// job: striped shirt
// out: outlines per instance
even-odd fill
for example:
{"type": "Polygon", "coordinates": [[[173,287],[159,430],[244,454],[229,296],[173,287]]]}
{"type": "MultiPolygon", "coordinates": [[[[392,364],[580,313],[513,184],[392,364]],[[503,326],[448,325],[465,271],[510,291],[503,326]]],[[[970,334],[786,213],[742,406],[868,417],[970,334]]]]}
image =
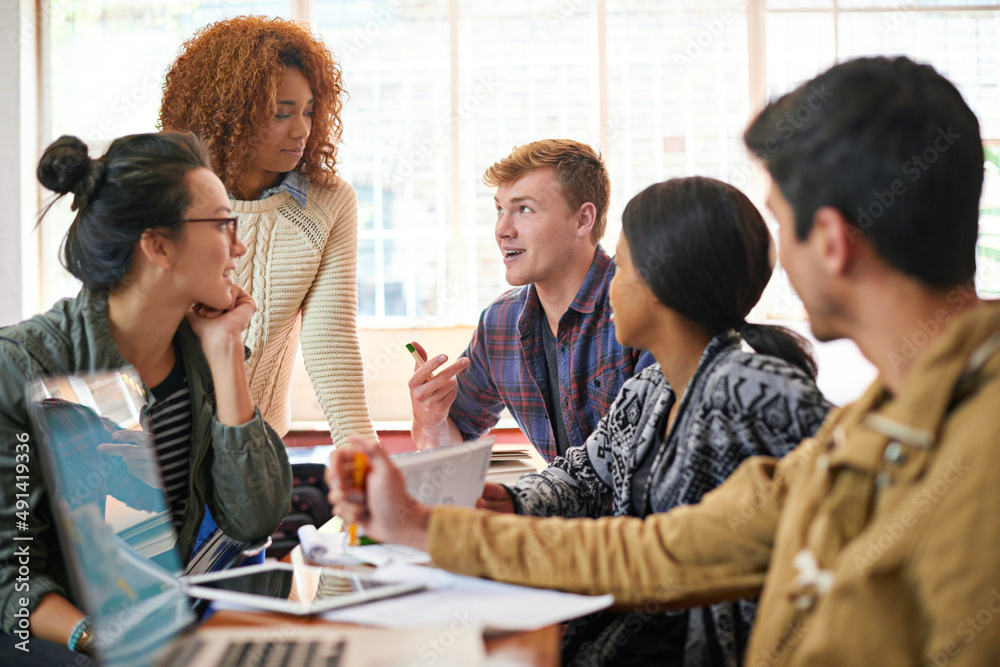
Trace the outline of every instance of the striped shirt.
{"type": "MultiPolygon", "coordinates": [[[[484,310],[470,344],[463,355],[469,358],[470,366],[457,376],[458,394],[448,414],[466,440],[480,437],[495,425],[503,408],[507,407],[521,429],[549,463],[557,456],[557,447],[545,399],[549,394],[548,371],[543,342],[543,312],[534,284],[508,291],[484,310]]],[[[589,271],[569,308],[559,321],[556,348],[561,412],[570,448],[582,445],[611,405],[625,381],[655,361],[650,353],[624,347],[616,341],[609,300],[609,285],[614,273],[614,264],[599,245],[589,271]]]]}
{"type": "Polygon", "coordinates": [[[175,346],[176,361],[174,367],[166,379],[151,390],[156,400],[150,408],[150,419],[161,473],[174,525],[179,529],[182,524],[189,494],[190,459],[192,422],[190,391],[179,347],[175,346]]]}

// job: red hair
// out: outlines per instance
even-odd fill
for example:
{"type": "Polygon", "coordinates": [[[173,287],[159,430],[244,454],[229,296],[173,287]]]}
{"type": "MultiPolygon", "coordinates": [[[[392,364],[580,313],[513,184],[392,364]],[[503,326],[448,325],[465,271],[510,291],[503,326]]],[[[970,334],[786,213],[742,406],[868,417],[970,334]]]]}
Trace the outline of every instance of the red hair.
{"type": "Polygon", "coordinates": [[[208,149],[213,169],[234,196],[242,198],[239,185],[265,127],[276,112],[276,91],[287,67],[298,68],[308,81],[314,97],[312,129],[302,157],[295,169],[312,181],[328,183],[335,173],[337,150],[343,129],[340,117],[344,93],[340,68],[327,48],[302,25],[278,18],[243,16],[208,25],[184,43],[182,52],[167,74],[159,119],[160,129],[191,131],[200,137],[208,149]]]}
{"type": "Polygon", "coordinates": [[[553,169],[571,213],[587,202],[593,203],[596,210],[596,217],[590,238],[596,246],[604,235],[610,196],[610,179],[604,163],[599,154],[588,145],[572,140],[549,139],[537,141],[515,147],[510,155],[496,162],[485,171],[482,178],[485,185],[493,187],[514,183],[532,171],[545,168],[553,169]]]}

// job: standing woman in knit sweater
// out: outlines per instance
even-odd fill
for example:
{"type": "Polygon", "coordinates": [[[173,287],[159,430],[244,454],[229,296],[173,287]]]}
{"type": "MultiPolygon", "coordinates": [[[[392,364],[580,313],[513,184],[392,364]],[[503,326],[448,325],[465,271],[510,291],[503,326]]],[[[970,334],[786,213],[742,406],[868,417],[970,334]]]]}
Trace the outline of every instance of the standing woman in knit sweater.
{"type": "Polygon", "coordinates": [[[237,265],[237,282],[252,295],[259,306],[243,337],[252,352],[247,368],[252,395],[268,422],[283,436],[289,429],[289,389],[293,362],[300,337],[306,366],[329,424],[334,444],[341,445],[351,433],[375,437],[365,398],[361,358],[356,326],[357,203],[354,189],[336,175],[337,146],[343,130],[340,118],[343,90],[340,69],[328,50],[305,27],[289,21],[256,17],[239,17],[209,25],[184,44],[182,53],[167,74],[159,121],[163,130],[191,130],[206,143],[212,164],[232,199],[233,214],[240,217],[240,238],[248,249],[237,265]]]}

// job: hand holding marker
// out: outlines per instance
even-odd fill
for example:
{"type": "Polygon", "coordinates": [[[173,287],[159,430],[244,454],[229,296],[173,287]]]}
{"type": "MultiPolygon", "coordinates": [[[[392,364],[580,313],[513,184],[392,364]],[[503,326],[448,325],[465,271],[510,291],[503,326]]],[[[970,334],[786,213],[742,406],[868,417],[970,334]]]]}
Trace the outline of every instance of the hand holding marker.
{"type": "MultiPolygon", "coordinates": [[[[353,456],[353,474],[352,481],[355,488],[364,491],[365,485],[365,478],[367,474],[369,465],[366,455],[360,452],[356,452],[353,456]]],[[[356,523],[349,524],[349,546],[358,546],[359,542],[357,533],[358,527],[356,523]]]]}
{"type": "MultiPolygon", "coordinates": [[[[417,363],[418,367],[426,362],[422,355],[416,350],[415,346],[411,343],[406,343],[406,348],[411,355],[417,363]]],[[[429,374],[428,379],[432,378],[434,374],[429,374]]]]}
{"type": "Polygon", "coordinates": [[[414,372],[408,382],[413,418],[411,433],[417,449],[431,448],[443,443],[461,441],[463,438],[457,427],[449,418],[450,409],[458,394],[459,385],[456,375],[469,367],[471,361],[466,357],[461,357],[448,367],[442,368],[448,357],[444,353],[430,358],[418,343],[412,342],[405,345],[415,362],[414,372]]]}

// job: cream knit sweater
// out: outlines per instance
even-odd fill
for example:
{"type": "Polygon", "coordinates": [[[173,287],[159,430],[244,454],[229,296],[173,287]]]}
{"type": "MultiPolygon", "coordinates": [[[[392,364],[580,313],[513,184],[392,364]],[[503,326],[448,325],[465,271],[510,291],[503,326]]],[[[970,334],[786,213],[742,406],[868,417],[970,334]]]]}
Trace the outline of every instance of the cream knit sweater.
{"type": "Polygon", "coordinates": [[[268,423],[282,436],[290,429],[289,392],[292,367],[300,336],[305,364],[330,427],[334,445],[343,445],[349,433],[375,437],[366,402],[361,356],[356,327],[357,301],[357,198],[352,186],[338,178],[331,187],[310,182],[304,210],[286,190],[258,201],[232,201],[233,213],[240,217],[239,234],[248,250],[237,262],[237,281],[255,298],[258,308],[244,334],[244,343],[252,350],[246,369],[253,399],[268,423]]]}

